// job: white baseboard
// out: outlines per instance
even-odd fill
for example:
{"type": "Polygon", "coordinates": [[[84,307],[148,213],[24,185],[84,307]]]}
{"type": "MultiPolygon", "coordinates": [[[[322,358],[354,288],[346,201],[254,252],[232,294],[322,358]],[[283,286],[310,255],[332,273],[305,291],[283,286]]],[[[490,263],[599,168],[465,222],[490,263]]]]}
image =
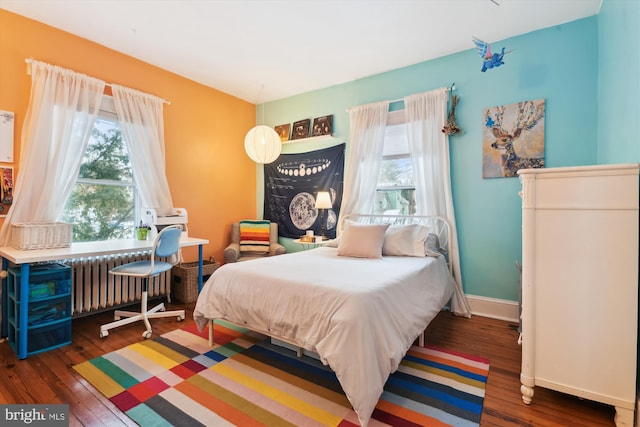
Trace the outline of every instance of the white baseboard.
{"type": "Polygon", "coordinates": [[[516,323],[519,323],[519,305],[517,301],[512,301],[466,294],[466,298],[470,306],[472,314],[475,315],[503,320],[516,323]]]}

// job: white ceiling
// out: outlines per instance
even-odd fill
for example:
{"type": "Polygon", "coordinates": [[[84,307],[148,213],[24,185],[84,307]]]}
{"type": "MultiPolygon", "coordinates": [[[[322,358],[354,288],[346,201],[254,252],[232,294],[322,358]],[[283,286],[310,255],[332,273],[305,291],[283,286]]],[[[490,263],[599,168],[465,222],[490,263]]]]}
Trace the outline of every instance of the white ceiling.
{"type": "Polygon", "coordinates": [[[347,82],[473,48],[472,36],[492,42],[597,14],[603,0],[0,0],[0,8],[22,15],[74,34],[253,103],[266,102],[347,82]]]}

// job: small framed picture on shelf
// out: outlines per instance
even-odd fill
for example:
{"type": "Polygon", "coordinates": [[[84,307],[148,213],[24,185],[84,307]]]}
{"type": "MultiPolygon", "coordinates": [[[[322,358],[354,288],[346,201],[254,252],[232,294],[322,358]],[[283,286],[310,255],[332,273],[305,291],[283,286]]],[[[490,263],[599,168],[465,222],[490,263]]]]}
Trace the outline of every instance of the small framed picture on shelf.
{"type": "Polygon", "coordinates": [[[289,141],[291,124],[289,123],[280,125],[274,127],[274,129],[279,136],[282,142],[287,141],[289,141]]]}
{"type": "Polygon", "coordinates": [[[303,120],[297,121],[293,123],[292,131],[291,136],[291,140],[307,138],[310,136],[310,127],[311,119],[305,119],[303,120]]]}
{"type": "Polygon", "coordinates": [[[313,124],[312,136],[316,136],[331,135],[332,133],[332,127],[333,115],[326,115],[328,116],[319,117],[314,119],[313,124]]]}

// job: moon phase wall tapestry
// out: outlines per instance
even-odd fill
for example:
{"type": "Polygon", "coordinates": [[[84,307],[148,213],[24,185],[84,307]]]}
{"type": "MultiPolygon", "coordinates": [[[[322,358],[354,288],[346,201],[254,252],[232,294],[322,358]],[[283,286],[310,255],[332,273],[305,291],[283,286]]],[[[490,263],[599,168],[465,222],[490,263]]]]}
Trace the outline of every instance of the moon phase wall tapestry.
{"type": "Polygon", "coordinates": [[[277,223],[280,237],[299,238],[308,230],[313,230],[315,235],[320,234],[321,226],[321,217],[325,224],[325,235],[330,238],[336,238],[336,227],[342,199],[345,144],[340,144],[335,146],[310,152],[294,154],[282,154],[272,163],[264,165],[265,188],[264,193],[264,218],[277,223]],[[328,191],[331,197],[332,209],[326,209],[323,216],[315,206],[315,199],[319,191],[328,191]]]}

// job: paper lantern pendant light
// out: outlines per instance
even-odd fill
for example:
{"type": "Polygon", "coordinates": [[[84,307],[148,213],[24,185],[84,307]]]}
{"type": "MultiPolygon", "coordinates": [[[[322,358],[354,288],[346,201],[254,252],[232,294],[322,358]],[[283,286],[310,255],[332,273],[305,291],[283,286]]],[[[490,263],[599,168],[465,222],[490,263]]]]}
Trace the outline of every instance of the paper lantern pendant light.
{"type": "Polygon", "coordinates": [[[245,137],[245,150],[248,156],[256,163],[267,164],[271,163],[278,158],[281,152],[282,146],[281,140],[277,132],[271,127],[264,125],[258,125],[250,130],[245,137]]]}

